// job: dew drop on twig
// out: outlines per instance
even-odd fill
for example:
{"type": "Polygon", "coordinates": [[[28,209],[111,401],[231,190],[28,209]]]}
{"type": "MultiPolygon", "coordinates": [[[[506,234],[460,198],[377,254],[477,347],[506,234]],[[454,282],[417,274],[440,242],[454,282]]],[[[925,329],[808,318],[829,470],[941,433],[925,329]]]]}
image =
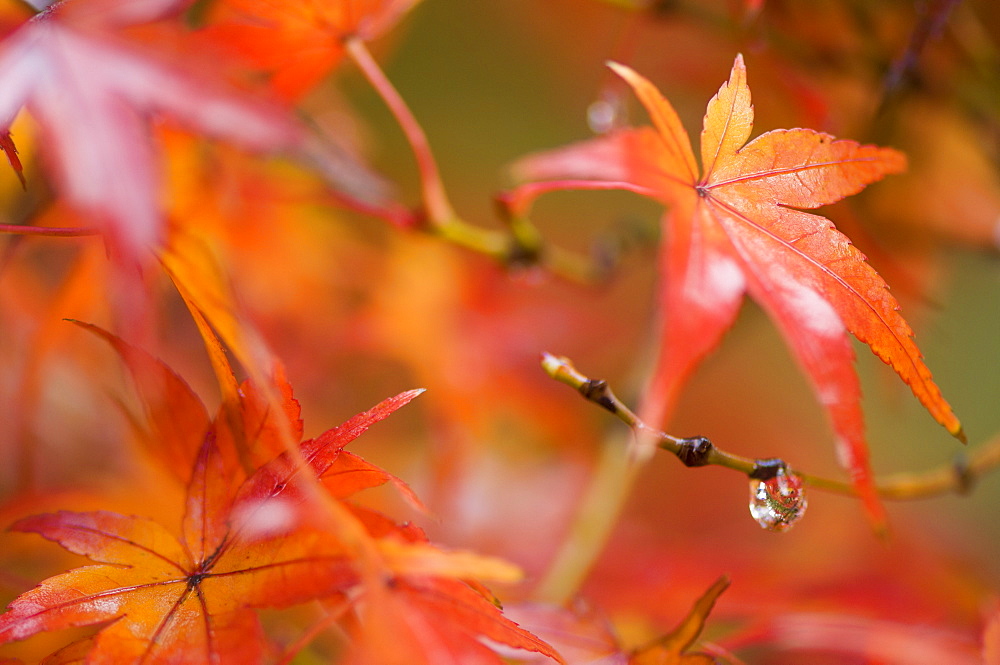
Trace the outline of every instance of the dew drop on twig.
{"type": "Polygon", "coordinates": [[[752,516],[764,529],[781,532],[789,529],[801,518],[807,508],[807,500],[802,480],[799,476],[787,472],[781,467],[773,478],[765,480],[751,480],[749,509],[752,516]]]}

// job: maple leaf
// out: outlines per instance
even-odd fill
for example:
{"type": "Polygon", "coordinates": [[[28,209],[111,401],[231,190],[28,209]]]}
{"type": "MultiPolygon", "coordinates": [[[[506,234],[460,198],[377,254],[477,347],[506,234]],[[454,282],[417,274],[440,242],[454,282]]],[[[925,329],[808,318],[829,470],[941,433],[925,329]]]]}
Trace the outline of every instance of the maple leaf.
{"type": "Polygon", "coordinates": [[[1000,665],[1000,610],[995,610],[987,621],[983,634],[982,643],[982,654],[984,665],[1000,665]]]}
{"type": "MultiPolygon", "coordinates": [[[[305,475],[283,455],[251,475],[234,494],[226,479],[225,461],[210,431],[199,452],[188,486],[180,539],[153,520],[101,511],[81,513],[65,511],[23,518],[10,527],[15,531],[34,532],[98,563],[54,576],[14,600],[0,620],[0,643],[23,639],[43,631],[109,622],[95,637],[87,662],[104,663],[252,663],[261,661],[263,638],[254,607],[282,607],[347,590],[359,582],[349,551],[330,532],[297,523],[293,508],[300,502],[305,475]]],[[[303,445],[301,454],[317,477],[334,468],[343,446],[414,398],[420,391],[408,391],[387,400],[303,445]]]]}
{"type": "Polygon", "coordinates": [[[420,0],[301,0],[297,2],[281,3],[264,0],[220,0],[215,3],[216,17],[204,33],[211,38],[230,46],[245,56],[254,65],[271,74],[271,84],[284,98],[295,99],[306,93],[337,65],[344,55],[343,41],[351,36],[367,41],[387,30],[420,0]]]}
{"type": "Polygon", "coordinates": [[[505,661],[483,642],[483,638],[517,649],[539,653],[560,663],[565,662],[549,645],[504,616],[499,608],[475,590],[459,581],[451,579],[418,578],[396,583],[371,601],[363,617],[365,621],[362,631],[379,632],[357,641],[357,647],[348,655],[345,665],[368,665],[374,663],[392,665],[502,665],[505,661]]]}
{"type": "Polygon", "coordinates": [[[669,633],[637,649],[628,649],[623,646],[607,617],[594,608],[582,604],[569,608],[544,604],[529,604],[512,607],[508,613],[521,622],[536,634],[558,647],[568,662],[607,665],[713,665],[719,661],[702,652],[691,651],[692,646],[696,643],[718,598],[729,586],[729,579],[725,575],[714,582],[695,602],[685,617],[676,628],[669,633]]]}
{"type": "MultiPolygon", "coordinates": [[[[147,248],[156,248],[161,239],[160,182],[155,146],[149,135],[154,119],[165,116],[205,135],[234,142],[249,150],[293,153],[312,161],[331,179],[364,198],[378,188],[370,178],[351,175],[365,172],[338,162],[347,159],[312,140],[285,108],[250,96],[199,69],[192,58],[169,57],[127,36],[123,29],[176,12],[188,3],[175,0],[105,0],[98,2],[61,2],[33,17],[5,38],[0,47],[0,128],[6,129],[23,106],[40,125],[41,143],[60,191],[74,206],[91,214],[118,254],[135,261],[147,248]]],[[[8,139],[2,146],[16,171],[13,146],[8,139]]]]}
{"type": "Polygon", "coordinates": [[[566,607],[542,603],[526,603],[516,604],[505,608],[505,614],[556,648],[569,664],[586,663],[592,665],[628,665],[629,654],[624,650],[608,617],[597,608],[589,604],[579,602],[566,607]]]}
{"type": "Polygon", "coordinates": [[[5,154],[11,167],[15,172],[23,188],[27,186],[23,171],[23,167],[18,156],[18,151],[9,131],[0,132],[0,148],[5,154]]]}
{"type": "MultiPolygon", "coordinates": [[[[226,391],[236,403],[223,403],[221,414],[215,418],[213,434],[221,453],[228,457],[224,466],[233,474],[238,457],[248,457],[254,467],[283,464],[290,468],[297,462],[286,454],[289,441],[307,451],[318,445],[322,448],[328,440],[353,421],[331,430],[315,441],[300,442],[303,431],[300,406],[280,364],[276,364],[272,380],[278,400],[273,405],[256,381],[248,379],[238,386],[219,341],[207,327],[203,332],[210,354],[219,359],[218,372],[234,383],[226,391]]],[[[142,437],[147,449],[161,465],[185,482],[191,477],[190,462],[202,444],[209,421],[205,408],[186,382],[160,360],[109,332],[91,324],[72,321],[108,342],[118,353],[129,370],[144,405],[146,426],[142,437]]],[[[423,509],[423,504],[409,486],[396,476],[348,451],[335,447],[337,465],[333,468],[317,467],[318,460],[311,461],[331,495],[336,498],[345,498],[362,490],[390,483],[414,508],[423,509]]]]}
{"type": "Polygon", "coordinates": [[[930,630],[924,622],[906,623],[889,619],[877,619],[871,616],[828,612],[785,612],[765,621],[760,630],[746,642],[764,648],[757,652],[764,662],[812,662],[817,653],[828,654],[834,662],[891,663],[910,665],[935,665],[942,662],[951,665],[994,665],[972,633],[940,627],[930,630]]]}
{"type": "Polygon", "coordinates": [[[509,194],[508,201],[515,215],[543,190],[579,188],[621,188],[654,197],[669,207],[664,219],[659,304],[664,317],[659,356],[644,412],[647,420],[658,426],[669,416],[683,383],[734,322],[744,294],[748,293],[772,318],[805,371],[832,422],[842,463],[847,467],[869,513],[878,525],[883,519],[870,470],[853,352],[846,331],[850,331],[899,374],[934,418],[961,439],[961,425],[941,395],[886,284],[828,219],[796,209],[819,207],[860,191],[865,185],[906,168],[905,156],[894,150],[842,140],[808,129],[772,130],[747,143],[753,125],[753,110],[742,56],[737,56],[729,80],[708,104],[701,136],[702,173],[676,111],[649,81],[624,65],[610,65],[634,90],[656,127],[626,130],[524,159],[516,168],[521,178],[532,180],[572,179],[547,183],[527,183],[509,194]]]}
{"type": "Polygon", "coordinates": [[[120,356],[129,370],[145,408],[145,425],[142,439],[148,450],[162,466],[186,483],[191,474],[191,464],[203,442],[210,423],[209,417],[201,401],[185,381],[160,360],[95,325],[73,320],[78,325],[108,342],[120,356]]]}
{"type": "Polygon", "coordinates": [[[686,652],[696,641],[703,629],[707,618],[719,596],[727,589],[730,583],[728,577],[721,577],[696,601],[689,613],[675,630],[654,643],[635,652],[629,660],[629,665],[712,665],[718,661],[706,654],[686,652]]]}
{"type": "MultiPolygon", "coordinates": [[[[70,644],[45,662],[182,663],[254,663],[263,659],[264,636],[254,610],[263,607],[284,607],[314,598],[332,597],[349,606],[361,598],[379,623],[372,634],[360,634],[355,650],[361,654],[384,640],[384,630],[399,619],[435,633],[435,642],[500,659],[477,640],[482,636],[517,649],[529,649],[559,661],[556,651],[499,612],[474,580],[518,581],[521,571],[505,561],[468,552],[443,550],[429,543],[422,531],[343,500],[364,489],[390,483],[419,508],[421,503],[403,481],[343,448],[423,391],[406,391],[289,450],[288,437],[301,437],[300,407],[279,365],[275,379],[278,404],[274,404],[252,380],[223,391],[240,399],[236,405],[224,404],[197,446],[192,446],[195,433],[207,420],[203,406],[184,381],[158,360],[94,325],[77,323],[112,344],[130,370],[145,405],[151,431],[162,438],[162,451],[151,452],[187,484],[186,503],[179,539],[153,520],[107,512],[62,512],[23,518],[10,527],[15,531],[35,532],[99,563],[57,575],[16,599],[0,619],[0,644],[65,627],[108,623],[95,636],[70,644]],[[335,504],[329,513],[302,510],[318,487],[317,478],[335,504]],[[246,478],[238,457],[258,458],[281,451],[246,478]],[[185,473],[178,461],[186,451],[197,457],[185,473]],[[378,572],[377,584],[364,584],[374,567],[378,572]]],[[[206,337],[210,353],[221,350],[217,338],[206,337]]],[[[228,362],[219,360],[227,382],[232,378],[228,362]]],[[[425,657],[435,660],[429,646],[425,657]]]]}

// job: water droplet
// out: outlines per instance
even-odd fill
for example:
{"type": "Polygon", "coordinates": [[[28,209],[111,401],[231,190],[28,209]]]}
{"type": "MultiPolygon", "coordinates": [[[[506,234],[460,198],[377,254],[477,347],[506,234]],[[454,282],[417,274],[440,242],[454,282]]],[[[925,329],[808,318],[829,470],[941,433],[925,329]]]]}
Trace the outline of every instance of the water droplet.
{"type": "Polygon", "coordinates": [[[788,530],[803,516],[807,506],[807,500],[801,478],[797,475],[788,473],[783,468],[778,470],[775,476],[767,480],[750,480],[750,509],[751,516],[765,529],[779,532],[788,530]]]}
{"type": "Polygon", "coordinates": [[[605,89],[600,92],[598,99],[591,103],[587,110],[587,119],[590,130],[597,134],[605,134],[624,125],[626,115],[625,106],[625,98],[620,90],[605,89]]]}

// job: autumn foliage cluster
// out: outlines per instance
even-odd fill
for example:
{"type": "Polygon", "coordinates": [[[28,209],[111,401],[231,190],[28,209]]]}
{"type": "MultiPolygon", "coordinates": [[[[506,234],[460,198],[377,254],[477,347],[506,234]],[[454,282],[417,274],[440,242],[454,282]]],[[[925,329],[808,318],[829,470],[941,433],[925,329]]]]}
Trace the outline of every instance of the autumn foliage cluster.
{"type": "Polygon", "coordinates": [[[0,4],[0,146],[9,164],[0,177],[0,561],[0,663],[230,663],[690,665],[757,663],[1000,664],[1000,573],[994,468],[1000,465],[1000,313],[996,306],[1000,206],[1000,12],[987,0],[866,1],[420,0],[9,0],[0,4]]]}

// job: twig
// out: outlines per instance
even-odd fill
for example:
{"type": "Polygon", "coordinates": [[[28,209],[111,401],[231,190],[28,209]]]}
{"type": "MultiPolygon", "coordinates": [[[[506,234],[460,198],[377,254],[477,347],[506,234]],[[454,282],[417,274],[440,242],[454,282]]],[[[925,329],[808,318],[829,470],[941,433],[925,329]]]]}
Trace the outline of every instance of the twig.
{"type": "Polygon", "coordinates": [[[503,197],[498,198],[498,208],[508,227],[506,231],[487,229],[470,224],[457,215],[449,200],[435,159],[424,131],[405,101],[386,76],[361,40],[354,35],[344,41],[345,50],[387,106],[406,137],[416,160],[421,182],[422,210],[408,219],[378,215],[403,228],[418,228],[458,246],[490,257],[508,267],[540,267],[562,277],[581,282],[594,282],[605,278],[609,270],[598,262],[557,247],[546,245],[537,229],[526,217],[509,213],[503,197]]]}
{"type": "Polygon", "coordinates": [[[385,75],[360,38],[353,36],[344,41],[345,50],[386,104],[404,133],[413,151],[420,175],[423,199],[429,221],[434,225],[447,224],[455,215],[444,188],[437,165],[423,129],[410,110],[405,101],[385,75]]]}
{"type": "MultiPolygon", "coordinates": [[[[715,465],[743,472],[752,479],[765,480],[774,476],[786,464],[780,459],[751,459],[723,451],[704,437],[679,438],[649,427],[617,397],[603,380],[588,378],[577,370],[569,359],[543,354],[542,366],[549,376],[576,389],[584,397],[612,413],[626,424],[639,436],[652,437],[660,448],[672,453],[688,467],[715,465]]],[[[876,485],[878,494],[883,498],[897,500],[921,499],[952,493],[967,494],[981,477],[1000,466],[1000,434],[974,451],[956,458],[953,464],[921,473],[901,473],[883,477],[876,485]]],[[[857,496],[855,488],[849,483],[806,473],[788,468],[806,483],[818,489],[851,496],[857,496]]]]}

